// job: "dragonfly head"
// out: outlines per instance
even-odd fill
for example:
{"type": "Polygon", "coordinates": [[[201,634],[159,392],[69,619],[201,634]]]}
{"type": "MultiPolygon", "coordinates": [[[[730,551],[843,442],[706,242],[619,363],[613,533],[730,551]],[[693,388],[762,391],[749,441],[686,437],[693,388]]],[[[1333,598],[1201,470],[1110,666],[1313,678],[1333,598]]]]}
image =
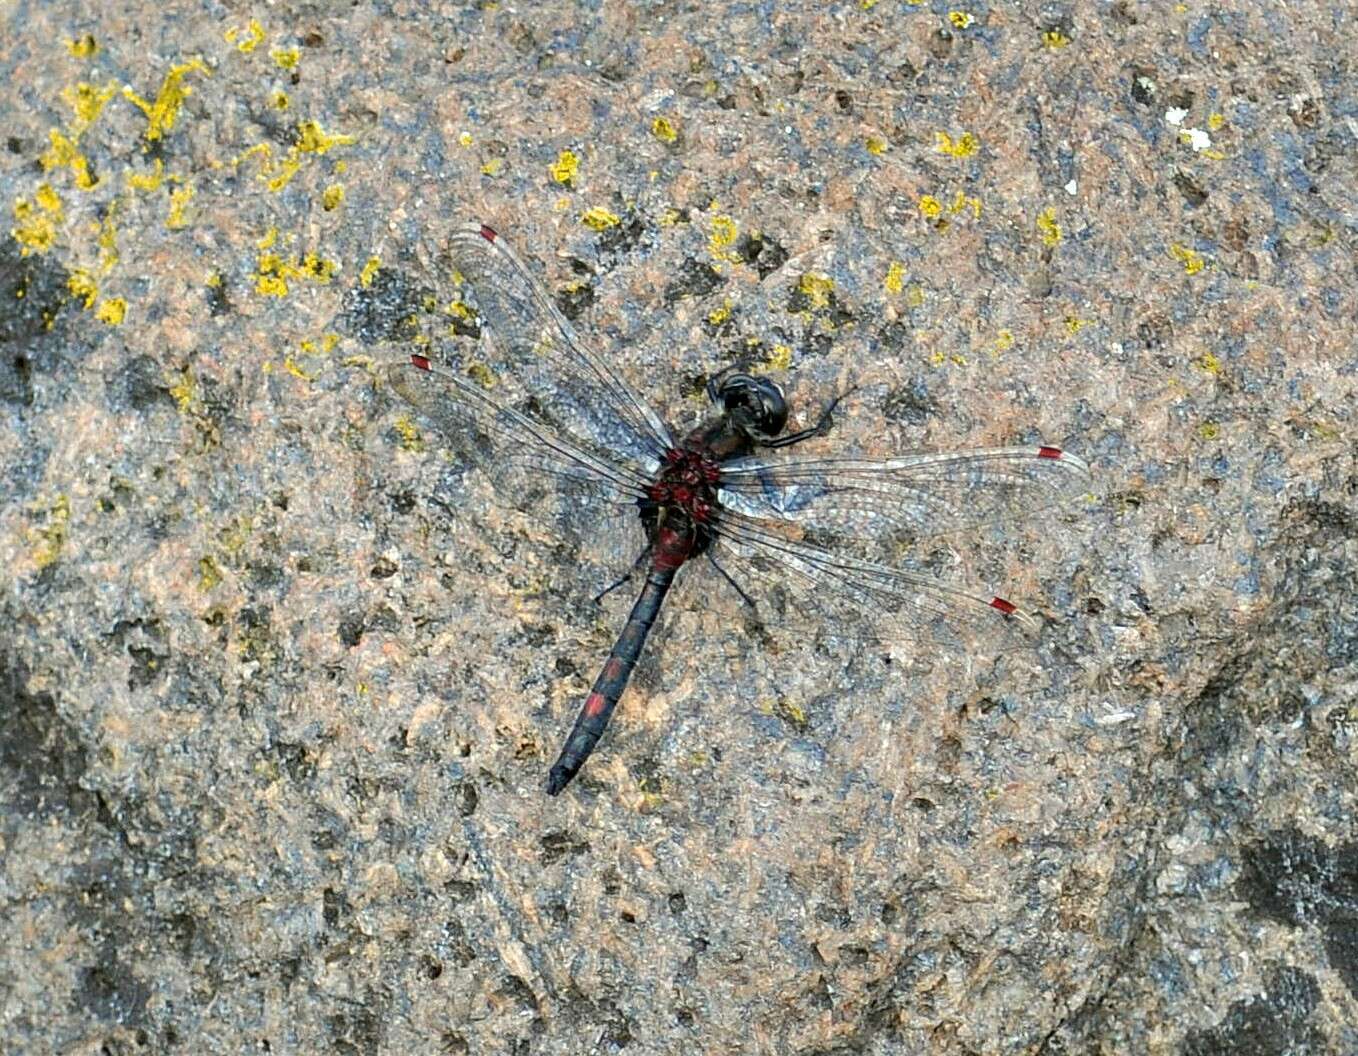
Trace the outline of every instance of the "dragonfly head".
{"type": "Polygon", "coordinates": [[[733,373],[721,380],[716,395],[723,412],[734,425],[753,437],[768,439],[778,436],[787,425],[788,407],[783,393],[779,386],[768,378],[741,373],[733,373]]]}

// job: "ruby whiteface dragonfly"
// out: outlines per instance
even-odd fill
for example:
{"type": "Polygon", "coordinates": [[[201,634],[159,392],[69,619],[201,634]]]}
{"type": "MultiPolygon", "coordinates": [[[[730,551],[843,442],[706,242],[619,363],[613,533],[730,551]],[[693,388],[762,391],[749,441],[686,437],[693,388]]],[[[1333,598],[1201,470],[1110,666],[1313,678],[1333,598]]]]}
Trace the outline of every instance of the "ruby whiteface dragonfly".
{"type": "Polygon", "coordinates": [[[450,448],[486,473],[498,498],[573,526],[571,538],[626,574],[617,584],[639,579],[639,594],[547,778],[546,793],[556,795],[573,779],[603,734],[671,587],[700,579],[692,589],[699,605],[720,594],[758,625],[812,627],[849,639],[912,640],[967,649],[968,633],[1004,628],[1000,640],[1038,624],[1007,599],[937,578],[908,556],[941,535],[971,525],[1024,519],[1034,510],[1086,490],[1089,470],[1082,460],[1054,446],[1032,445],[880,457],[804,454],[800,443],[828,432],[833,402],[811,427],[787,433],[788,407],[781,389],[769,378],[730,368],[706,381],[712,414],[691,430],[674,432],[612,364],[583,344],[550,296],[498,234],[485,225],[458,230],[425,265],[461,287],[450,314],[456,330],[481,340],[432,344],[385,369],[392,388],[440,431],[450,448]]]}

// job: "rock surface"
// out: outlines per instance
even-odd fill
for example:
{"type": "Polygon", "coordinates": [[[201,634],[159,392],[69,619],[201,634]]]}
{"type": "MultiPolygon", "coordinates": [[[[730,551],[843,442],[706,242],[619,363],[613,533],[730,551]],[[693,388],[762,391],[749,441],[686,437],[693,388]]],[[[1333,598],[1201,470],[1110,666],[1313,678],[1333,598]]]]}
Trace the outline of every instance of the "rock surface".
{"type": "Polygon", "coordinates": [[[0,250],[0,1010],[6,1052],[231,1053],[1358,1053],[1358,842],[1353,835],[1358,729],[1358,435],[1355,431],[1358,71],[1338,4],[965,6],[887,0],[767,5],[208,5],[0,3],[4,194],[13,222],[0,250]],[[501,507],[378,382],[374,364],[408,349],[411,319],[449,291],[429,252],[470,218],[506,231],[584,334],[674,421],[692,421],[703,379],[741,357],[780,371],[803,415],[853,385],[827,445],[876,450],[1058,442],[1095,466],[1095,491],[1073,507],[953,543],[1046,616],[1037,647],[1005,654],[768,644],[710,620],[681,589],[598,754],[562,797],[543,797],[543,777],[626,611],[591,606],[549,525],[501,507]]]}

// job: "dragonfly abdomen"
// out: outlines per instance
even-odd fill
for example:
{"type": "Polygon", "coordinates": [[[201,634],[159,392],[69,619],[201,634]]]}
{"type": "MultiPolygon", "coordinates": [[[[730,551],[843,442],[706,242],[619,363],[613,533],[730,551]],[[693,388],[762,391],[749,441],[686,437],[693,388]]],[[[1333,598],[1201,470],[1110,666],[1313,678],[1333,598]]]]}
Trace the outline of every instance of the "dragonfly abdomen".
{"type": "Polygon", "coordinates": [[[557,761],[551,768],[546,790],[549,795],[556,795],[573,779],[600,739],[626,686],[662,603],[674,579],[679,563],[671,566],[655,562],[604,667],[596,679],[557,761]]]}

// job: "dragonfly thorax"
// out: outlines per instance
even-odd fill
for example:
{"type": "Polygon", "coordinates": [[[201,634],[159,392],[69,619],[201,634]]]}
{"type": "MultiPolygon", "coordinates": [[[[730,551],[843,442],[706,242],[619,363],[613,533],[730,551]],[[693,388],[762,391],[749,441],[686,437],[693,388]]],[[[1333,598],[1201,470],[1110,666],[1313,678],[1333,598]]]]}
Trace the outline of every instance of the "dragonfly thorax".
{"type": "Polygon", "coordinates": [[[697,524],[703,524],[711,518],[716,502],[715,487],[721,474],[718,464],[707,450],[685,447],[669,449],[658,477],[647,488],[648,499],[658,506],[676,508],[682,511],[697,524]]]}

